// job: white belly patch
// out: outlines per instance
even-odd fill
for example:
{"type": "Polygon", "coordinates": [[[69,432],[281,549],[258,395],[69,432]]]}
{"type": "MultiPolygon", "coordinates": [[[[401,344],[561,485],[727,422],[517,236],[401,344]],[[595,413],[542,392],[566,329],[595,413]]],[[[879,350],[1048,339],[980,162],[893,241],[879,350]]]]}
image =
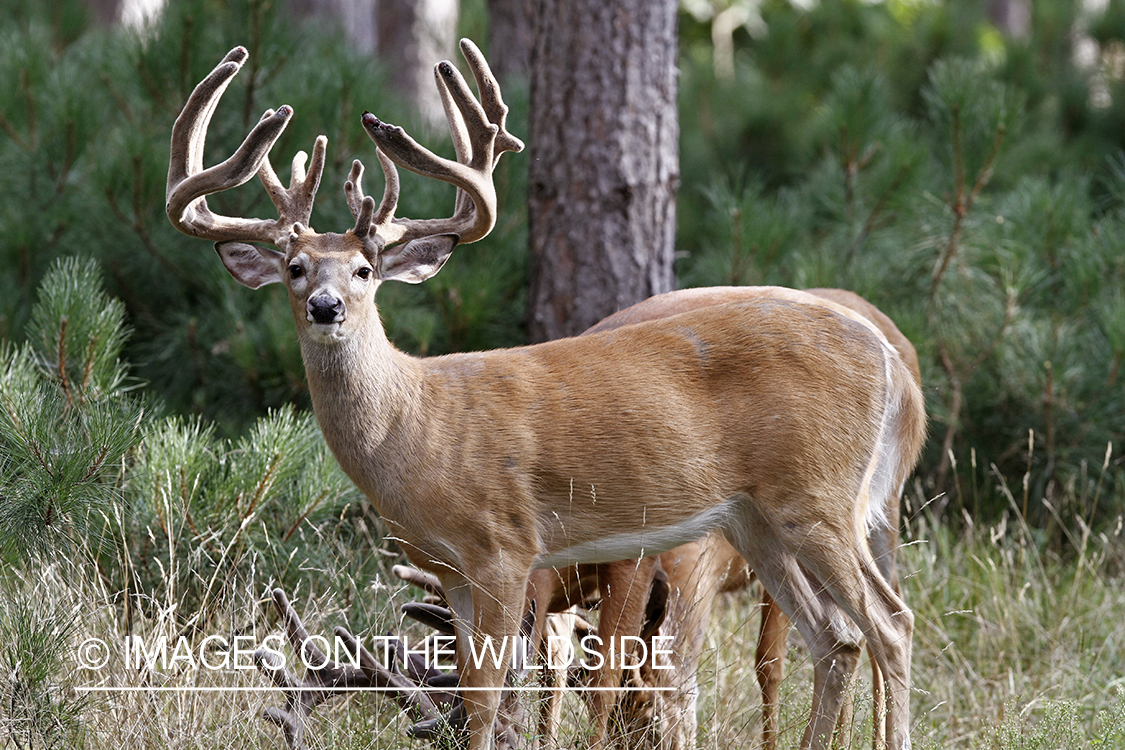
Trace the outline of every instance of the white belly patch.
{"type": "Polygon", "coordinates": [[[572,545],[561,550],[540,555],[536,561],[536,568],[561,568],[576,564],[602,563],[635,558],[657,554],[700,538],[715,529],[724,526],[732,517],[737,497],[669,526],[658,526],[650,519],[645,519],[632,530],[614,533],[572,545]]]}

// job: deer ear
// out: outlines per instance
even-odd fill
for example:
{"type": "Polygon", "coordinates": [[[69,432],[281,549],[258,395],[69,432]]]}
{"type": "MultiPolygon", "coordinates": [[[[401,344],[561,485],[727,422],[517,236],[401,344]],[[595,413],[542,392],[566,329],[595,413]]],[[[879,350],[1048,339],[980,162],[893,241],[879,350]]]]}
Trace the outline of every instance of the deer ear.
{"type": "Polygon", "coordinates": [[[228,272],[240,283],[252,289],[256,289],[271,283],[278,283],[282,281],[281,270],[285,255],[276,250],[241,242],[215,242],[215,248],[228,272]]]}
{"type": "Polygon", "coordinates": [[[383,280],[395,280],[415,284],[427,280],[439,271],[451,254],[459,239],[458,234],[439,234],[419,238],[400,246],[385,249],[379,254],[380,276],[383,280]]]}

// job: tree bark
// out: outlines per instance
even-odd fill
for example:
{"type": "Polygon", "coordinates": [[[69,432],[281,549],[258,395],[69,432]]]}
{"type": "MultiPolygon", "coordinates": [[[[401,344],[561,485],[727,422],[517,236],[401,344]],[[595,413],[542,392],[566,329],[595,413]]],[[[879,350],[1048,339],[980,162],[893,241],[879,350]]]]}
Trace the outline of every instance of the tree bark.
{"type": "Polygon", "coordinates": [[[576,334],[613,312],[674,287],[673,264],[676,189],[679,185],[676,48],[676,0],[537,0],[535,42],[532,59],[529,198],[531,268],[528,319],[533,342],[576,334]]]}
{"type": "Polygon", "coordinates": [[[1010,38],[1020,40],[1026,40],[1030,37],[1031,31],[1032,14],[1030,0],[989,0],[989,18],[997,28],[1010,38]]]}
{"type": "Polygon", "coordinates": [[[350,47],[363,54],[376,54],[389,73],[388,78],[392,86],[410,101],[426,123],[439,132],[445,129],[445,115],[434,80],[433,67],[443,59],[454,59],[456,28],[459,12],[459,0],[289,0],[289,7],[299,16],[325,16],[338,20],[350,47]]]}
{"type": "Polygon", "coordinates": [[[443,107],[434,79],[434,67],[440,60],[454,60],[456,29],[459,12],[459,0],[378,0],[376,11],[377,40],[376,48],[380,58],[391,70],[391,84],[411,100],[426,123],[437,130],[444,131],[446,121],[443,107]]]}
{"type": "Polygon", "coordinates": [[[142,27],[145,23],[157,19],[161,14],[165,0],[86,0],[86,4],[96,22],[104,26],[111,26],[142,27]]]}
{"type": "Polygon", "coordinates": [[[488,56],[490,67],[503,85],[513,77],[529,77],[535,29],[534,18],[535,0],[488,0],[489,33],[488,56]]]}
{"type": "Polygon", "coordinates": [[[350,48],[364,54],[372,54],[376,49],[376,20],[375,11],[378,0],[289,0],[288,5],[289,9],[299,16],[314,16],[327,17],[338,21],[350,48]]]}

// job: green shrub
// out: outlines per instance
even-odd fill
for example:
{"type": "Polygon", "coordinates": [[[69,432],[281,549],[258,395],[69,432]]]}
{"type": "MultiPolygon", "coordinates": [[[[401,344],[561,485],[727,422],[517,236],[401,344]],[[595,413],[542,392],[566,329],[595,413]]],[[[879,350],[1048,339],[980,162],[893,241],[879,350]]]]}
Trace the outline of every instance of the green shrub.
{"type": "MultiPolygon", "coordinates": [[[[919,473],[940,509],[953,505],[993,517],[1005,507],[996,492],[967,501],[954,480],[953,461],[964,467],[975,449],[983,471],[993,463],[1013,484],[1024,477],[1031,434],[1031,495],[1060,498],[1073,483],[1086,482],[1070,496],[1089,497],[1100,482],[1099,517],[1113,518],[1123,495],[1117,476],[1125,413],[1120,371],[1125,352],[1123,232],[1125,90],[1111,63],[1125,33],[1118,4],[1089,20],[1068,4],[1034,1],[1030,36],[1009,40],[990,24],[980,3],[867,3],[827,0],[807,10],[781,0],[761,4],[765,36],[735,31],[732,76],[715,74],[709,27],[682,13],[680,284],[766,283],[853,288],[884,309],[920,349],[932,435],[919,473]],[[1079,69],[1071,53],[1076,25],[1084,25],[1108,53],[1098,67],[1079,69]],[[1104,477],[1097,472],[1108,444],[1115,446],[1104,477]]],[[[0,206],[0,259],[11,272],[0,276],[0,334],[13,341],[30,336],[32,290],[58,256],[80,254],[98,259],[133,331],[122,354],[171,412],[213,421],[216,438],[235,439],[271,409],[309,406],[301,362],[282,289],[249,292],[233,283],[203,244],[171,228],[162,210],[170,125],[190,89],[233,44],[246,44],[252,56],[216,112],[208,143],[209,163],[233,151],[261,110],[287,101],[298,111],[272,156],[279,171],[321,131],[330,137],[329,158],[314,222],[321,229],[343,229],[352,222],[338,191],[354,156],[373,163],[373,149],[355,120],[366,107],[432,141],[384,86],[378,63],[348,51],[334,31],[314,23],[288,24],[282,2],[190,0],[170,5],[156,27],[140,32],[92,28],[75,3],[16,3],[3,9],[0,76],[16,85],[0,89],[0,191],[17,198],[0,206]]],[[[522,343],[526,249],[523,201],[526,158],[500,164],[501,217],[489,242],[464,249],[432,282],[414,287],[387,284],[379,299],[391,337],[406,350],[428,354],[522,343]]],[[[445,215],[452,204],[452,188],[406,174],[402,213],[415,216],[445,215]]],[[[211,198],[228,214],[265,216],[273,209],[256,183],[211,198]]],[[[526,133],[527,91],[511,89],[513,132],[526,133]]],[[[1028,508],[1034,522],[1045,528],[1051,515],[1042,504],[1028,508]]],[[[467,22],[481,26],[479,3],[467,22]]]]}
{"type": "MultiPolygon", "coordinates": [[[[98,259],[106,271],[111,291],[125,303],[133,332],[127,352],[137,378],[152,384],[173,411],[214,419],[221,434],[235,437],[264,412],[287,404],[308,405],[301,363],[283,289],[273,288],[252,293],[231,281],[207,243],[181,235],[171,226],[163,211],[171,126],[189,92],[233,45],[246,45],[251,56],[219,106],[208,132],[207,164],[215,163],[233,152],[263,110],[288,102],[297,113],[272,152],[272,161],[284,180],[293,154],[310,149],[318,133],[329,135],[328,159],[313,223],[323,231],[342,231],[354,223],[341,192],[354,157],[368,163],[368,193],[381,190],[374,148],[358,123],[365,108],[406,127],[428,144],[451,153],[447,135],[428,133],[384,83],[378,62],[348,50],[335,30],[313,21],[291,24],[284,3],[255,0],[231,3],[192,0],[168,4],[158,25],[141,32],[92,28],[70,4],[16,3],[0,11],[0,77],[18,84],[0,89],[0,122],[8,137],[0,140],[0,192],[19,197],[0,206],[0,259],[11,272],[0,277],[0,337],[23,338],[34,288],[57,256],[77,254],[98,259]]],[[[436,282],[415,289],[393,284],[381,294],[389,334],[404,347],[428,353],[522,343],[522,290],[525,266],[524,167],[505,162],[496,173],[503,211],[487,246],[465,249],[436,282]]],[[[424,217],[449,215],[453,206],[453,187],[403,173],[401,215],[424,217]]],[[[216,210],[232,215],[269,216],[275,211],[257,180],[209,199],[216,210]]],[[[511,89],[513,132],[525,133],[526,93],[511,89]]]]}
{"type": "MultiPolygon", "coordinates": [[[[684,184],[680,204],[680,278],[686,285],[737,284],[844,287],[860,293],[889,314],[920,351],[931,436],[919,473],[940,514],[949,506],[994,519],[1008,508],[1000,492],[968,495],[954,479],[974,454],[982,473],[972,483],[985,487],[992,464],[1014,485],[1027,479],[1030,496],[1046,500],[1024,508],[1033,524],[1046,530],[1060,516],[1115,521],[1125,504],[1119,466],[1125,430],[1125,391],[1120,384],[1125,256],[1121,250],[1122,229],[1120,133],[1105,137],[1118,115],[1091,102],[1098,72],[1076,70],[1061,31],[1077,20],[1036,2],[1032,37],[1024,42],[1005,39],[965,3],[912,6],[914,16],[900,16],[905,4],[867,5],[840,0],[802,12],[779,2],[762,6],[769,34],[754,40],[737,37],[734,77],[725,80],[710,69],[709,44],[686,39],[684,97],[703,102],[683,109],[684,184]],[[1101,499],[1082,508],[1068,506],[1064,498],[1093,498],[1097,487],[1101,499]],[[770,135],[756,127],[767,109],[770,135]],[[972,33],[943,35],[960,25],[972,33]],[[1073,100],[1083,91],[1080,117],[1073,100]]],[[[1114,101],[1125,93],[1118,79],[1104,81],[1114,101]]],[[[1108,27],[1099,27],[1102,43],[1118,45],[1108,27]]]]}

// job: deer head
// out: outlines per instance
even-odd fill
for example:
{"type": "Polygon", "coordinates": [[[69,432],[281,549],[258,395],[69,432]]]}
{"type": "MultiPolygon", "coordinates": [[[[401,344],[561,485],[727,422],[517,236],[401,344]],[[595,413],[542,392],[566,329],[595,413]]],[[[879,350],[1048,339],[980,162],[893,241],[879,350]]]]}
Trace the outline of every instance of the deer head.
{"type": "Polygon", "coordinates": [[[496,221],[496,197],[491,172],[504,151],[522,151],[523,143],[504,129],[507,112],[497,82],[478,48],[466,38],[460,48],[478,84],[479,104],[455,66],[446,60],[434,68],[450,127],[457,160],[443,159],[420,145],[401,128],[384,123],[367,111],[360,122],[373,141],[386,182],[379,207],[362,189],[363,164],[355,159],[343,189],[356,224],[343,233],[318,233],[311,227],[311,212],[325,162],[326,136],[317,137],[311,159],[302,151],[293,158],[289,188],[283,187],[269,160],[269,152],[295,112],[287,105],[266,111],[235,153],[228,160],[206,169],[203,165],[205,131],[224,91],[249,55],[243,46],[232,50],[195,89],[173,127],[166,210],[174,227],[189,235],[212,240],[226,268],[237,281],[253,289],[273,283],[285,283],[301,338],[327,344],[347,339],[349,330],[363,327],[374,311],[373,294],[384,280],[420,283],[438,272],[457,244],[479,241],[491,231],[496,221]],[[396,165],[455,185],[458,189],[452,216],[441,219],[395,218],[400,186],[396,165]],[[205,196],[243,184],[257,174],[278,212],[277,220],[221,216],[208,207],[205,196]]]}

